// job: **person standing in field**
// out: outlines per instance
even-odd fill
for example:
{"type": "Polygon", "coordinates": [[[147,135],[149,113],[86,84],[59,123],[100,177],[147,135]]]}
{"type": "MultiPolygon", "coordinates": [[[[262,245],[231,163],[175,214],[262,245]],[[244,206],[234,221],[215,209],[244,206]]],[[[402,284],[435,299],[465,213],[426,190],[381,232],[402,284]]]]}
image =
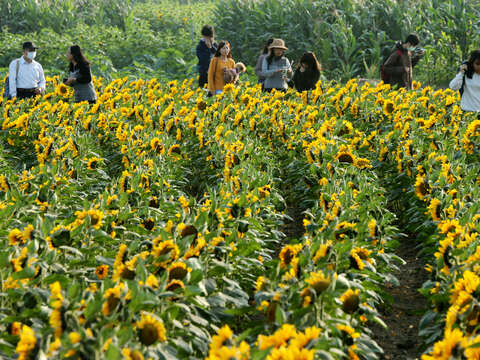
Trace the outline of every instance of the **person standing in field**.
{"type": "Polygon", "coordinates": [[[258,83],[262,84],[262,88],[263,88],[263,84],[265,80],[265,76],[263,75],[262,70],[263,59],[268,56],[269,48],[274,39],[270,38],[267,42],[257,60],[256,66],[255,69],[255,75],[256,75],[258,79],[258,83]]]}
{"type": "Polygon", "coordinates": [[[40,95],[45,91],[46,83],[43,69],[40,63],[35,61],[37,47],[33,42],[28,41],[23,43],[23,56],[12,61],[9,66],[9,98],[16,98],[21,99],[35,97],[36,95],[40,95]]]}
{"type": "Polygon", "coordinates": [[[81,48],[77,45],[72,45],[67,51],[66,56],[69,63],[69,68],[70,76],[66,79],[64,79],[64,84],[74,87],[75,102],[87,101],[91,104],[95,103],[97,99],[97,95],[94,88],[92,78],[90,67],[90,63],[83,54],[81,48]]]}
{"type": "Polygon", "coordinates": [[[224,69],[234,69],[235,63],[231,55],[231,50],[230,45],[228,41],[220,41],[216,52],[210,63],[208,73],[208,88],[211,95],[220,94],[223,90],[224,86],[226,85],[224,75],[225,73],[224,69]]]}
{"type": "Polygon", "coordinates": [[[293,80],[296,90],[300,92],[309,90],[314,89],[320,77],[321,67],[314,53],[309,51],[304,53],[301,57],[293,76],[293,80]]]}
{"type": "Polygon", "coordinates": [[[286,91],[288,88],[288,77],[292,75],[292,69],[289,60],[284,55],[285,51],[288,49],[282,39],[274,39],[269,47],[269,55],[263,59],[262,66],[262,73],[265,77],[264,86],[264,91],[270,92],[274,89],[281,91],[286,91]]]}
{"type": "Polygon", "coordinates": [[[469,60],[465,63],[462,64],[455,78],[450,82],[449,87],[454,90],[460,90],[461,98],[461,109],[468,112],[476,112],[480,114],[480,50],[474,50],[470,55],[469,60]]]}
{"type": "Polygon", "coordinates": [[[412,89],[413,83],[413,69],[421,58],[425,55],[425,50],[416,47],[419,45],[419,37],[415,34],[410,34],[403,43],[399,41],[395,45],[393,53],[392,53],[381,67],[382,80],[387,83],[393,86],[403,87],[408,89],[412,89]]]}
{"type": "Polygon", "coordinates": [[[196,54],[198,59],[198,63],[197,67],[199,74],[199,87],[203,88],[208,82],[208,75],[209,65],[212,57],[213,57],[217,50],[218,45],[214,40],[214,29],[211,25],[206,25],[201,29],[202,38],[197,45],[196,50],[196,54]]]}

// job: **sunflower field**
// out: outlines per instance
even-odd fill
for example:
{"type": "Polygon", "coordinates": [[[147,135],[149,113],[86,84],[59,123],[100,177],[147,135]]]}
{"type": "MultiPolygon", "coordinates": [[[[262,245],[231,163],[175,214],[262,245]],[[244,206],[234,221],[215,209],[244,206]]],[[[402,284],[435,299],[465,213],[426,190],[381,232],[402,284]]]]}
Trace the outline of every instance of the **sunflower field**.
{"type": "Polygon", "coordinates": [[[27,101],[2,101],[0,141],[0,283],[0,356],[27,359],[63,358],[80,359],[380,359],[383,351],[373,339],[371,324],[383,325],[378,308],[388,300],[382,284],[399,284],[391,272],[404,261],[393,253],[408,229],[428,258],[431,277],[421,290],[430,302],[419,328],[425,344],[424,360],[459,356],[480,359],[479,315],[480,284],[479,209],[478,205],[480,120],[460,111],[457,92],[416,87],[415,91],[391,90],[387,84],[372,85],[351,80],[346,85],[319,83],[314,91],[265,94],[255,85],[226,86],[223,95],[208,99],[192,80],[164,82],[156,80],[94,79],[100,100],[94,105],[71,103],[72,92],[55,77],[49,78],[46,95],[27,101]],[[295,232],[286,231],[294,212],[302,214],[295,232]],[[406,229],[399,229],[400,218],[407,222],[406,229]]]}

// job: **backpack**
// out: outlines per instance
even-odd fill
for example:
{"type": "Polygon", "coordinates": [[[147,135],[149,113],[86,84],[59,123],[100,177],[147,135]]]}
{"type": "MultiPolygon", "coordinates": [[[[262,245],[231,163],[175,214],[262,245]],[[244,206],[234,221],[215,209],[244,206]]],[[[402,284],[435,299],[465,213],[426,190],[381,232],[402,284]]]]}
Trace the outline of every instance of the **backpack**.
{"type": "MultiPolygon", "coordinates": [[[[5,79],[5,83],[3,96],[8,99],[10,99],[10,87],[9,74],[5,79]]],[[[19,59],[17,59],[16,64],[16,78],[17,80],[19,69],[19,59]]]]}
{"type": "MultiPolygon", "coordinates": [[[[385,84],[389,83],[391,76],[391,74],[389,74],[386,72],[385,71],[384,65],[388,58],[386,58],[382,63],[380,66],[380,71],[381,79],[385,84]]],[[[400,49],[397,49],[396,51],[398,56],[401,56],[402,53],[400,49]]]]}

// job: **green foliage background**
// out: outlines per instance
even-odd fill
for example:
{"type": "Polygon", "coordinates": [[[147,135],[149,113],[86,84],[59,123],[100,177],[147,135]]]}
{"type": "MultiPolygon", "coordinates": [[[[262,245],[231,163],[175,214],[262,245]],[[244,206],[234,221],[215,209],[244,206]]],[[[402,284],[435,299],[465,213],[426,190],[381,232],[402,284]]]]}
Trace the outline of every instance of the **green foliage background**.
{"type": "Polygon", "coordinates": [[[210,1],[164,0],[68,0],[64,1],[46,0],[0,0],[0,68],[5,69],[10,61],[18,55],[21,42],[33,38],[42,48],[39,59],[49,73],[57,73],[66,69],[65,52],[68,45],[77,43],[83,47],[94,64],[94,74],[110,78],[129,75],[141,77],[179,78],[195,76],[195,48],[202,25],[209,23],[215,26],[218,39],[227,39],[232,43],[234,59],[253,66],[263,44],[270,37],[282,37],[289,48],[288,56],[296,62],[304,50],[313,50],[322,64],[326,78],[344,81],[354,77],[379,78],[379,64],[390,52],[395,41],[404,39],[409,32],[417,32],[427,52],[415,71],[416,80],[430,85],[445,86],[453,76],[458,66],[479,43],[479,0],[401,0],[324,0],[320,1],[304,0],[214,0],[210,1]]]}

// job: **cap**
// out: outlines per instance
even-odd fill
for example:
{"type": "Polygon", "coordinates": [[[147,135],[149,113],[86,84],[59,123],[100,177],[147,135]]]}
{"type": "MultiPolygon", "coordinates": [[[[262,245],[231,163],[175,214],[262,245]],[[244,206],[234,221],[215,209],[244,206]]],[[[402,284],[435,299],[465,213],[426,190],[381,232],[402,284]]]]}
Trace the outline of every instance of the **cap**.
{"type": "Polygon", "coordinates": [[[38,49],[38,48],[33,42],[29,41],[23,43],[23,49],[34,50],[38,49]]]}

